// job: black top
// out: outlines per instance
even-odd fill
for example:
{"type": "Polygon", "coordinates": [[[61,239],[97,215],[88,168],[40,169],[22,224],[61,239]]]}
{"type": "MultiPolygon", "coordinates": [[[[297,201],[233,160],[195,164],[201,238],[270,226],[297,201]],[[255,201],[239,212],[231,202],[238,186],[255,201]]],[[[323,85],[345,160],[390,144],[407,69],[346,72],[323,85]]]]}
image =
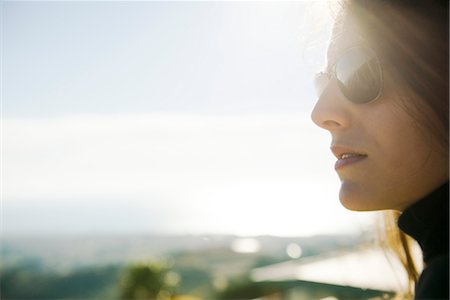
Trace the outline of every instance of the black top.
{"type": "Polygon", "coordinates": [[[427,196],[406,209],[400,216],[398,220],[398,225],[401,230],[416,240],[422,249],[425,267],[415,287],[415,299],[449,299],[449,186],[448,182],[427,196]]]}

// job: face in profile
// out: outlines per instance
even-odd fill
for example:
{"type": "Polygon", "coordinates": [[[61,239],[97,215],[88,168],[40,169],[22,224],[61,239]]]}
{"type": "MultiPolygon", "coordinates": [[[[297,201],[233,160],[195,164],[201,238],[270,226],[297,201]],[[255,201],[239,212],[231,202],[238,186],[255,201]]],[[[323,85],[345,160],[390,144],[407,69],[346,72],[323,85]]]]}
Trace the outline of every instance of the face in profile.
{"type": "Polygon", "coordinates": [[[331,149],[337,160],[335,168],[341,182],[339,198],[342,204],[349,209],[362,211],[388,209],[402,210],[423,197],[448,180],[448,151],[443,150],[439,143],[433,140],[432,135],[423,130],[419,122],[405,106],[417,100],[407,89],[397,84],[377,59],[377,55],[366,46],[364,40],[357,32],[355,25],[348,19],[338,34],[335,33],[328,51],[327,80],[312,113],[312,118],[315,124],[331,133],[331,149]]]}

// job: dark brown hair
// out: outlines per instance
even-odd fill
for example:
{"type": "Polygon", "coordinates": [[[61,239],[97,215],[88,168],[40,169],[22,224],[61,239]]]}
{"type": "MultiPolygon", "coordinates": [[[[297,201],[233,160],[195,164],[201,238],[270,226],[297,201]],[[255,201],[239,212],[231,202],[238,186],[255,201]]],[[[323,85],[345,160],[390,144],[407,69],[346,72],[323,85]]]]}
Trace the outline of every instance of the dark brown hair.
{"type": "Polygon", "coordinates": [[[405,88],[408,93],[404,105],[414,116],[428,135],[432,134],[436,141],[443,146],[442,148],[448,151],[449,119],[449,0],[434,0],[347,0],[342,2],[342,11],[358,25],[359,32],[366,42],[378,55],[385,71],[390,73],[396,84],[405,88]]]}
{"type": "MultiPolygon", "coordinates": [[[[405,108],[417,121],[419,126],[433,141],[440,145],[442,150],[448,155],[449,135],[449,0],[343,0],[337,16],[333,35],[339,34],[344,19],[351,18],[356,25],[358,32],[364,40],[379,56],[383,69],[400,89],[399,94],[404,96],[401,103],[405,108]]],[[[384,214],[384,224],[381,244],[397,255],[407,272],[409,281],[409,289],[404,295],[412,296],[414,283],[419,275],[412,253],[410,238],[400,231],[396,225],[399,212],[387,210],[384,214]]]]}

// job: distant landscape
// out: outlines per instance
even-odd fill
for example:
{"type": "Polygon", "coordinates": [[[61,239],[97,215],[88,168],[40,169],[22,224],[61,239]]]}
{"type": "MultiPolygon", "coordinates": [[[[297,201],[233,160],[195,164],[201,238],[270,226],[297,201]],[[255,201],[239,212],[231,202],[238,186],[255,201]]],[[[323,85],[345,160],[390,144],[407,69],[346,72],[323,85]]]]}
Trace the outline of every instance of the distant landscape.
{"type": "MultiPolygon", "coordinates": [[[[262,236],[247,238],[228,235],[180,236],[148,235],[135,236],[84,236],[62,237],[3,237],[1,248],[1,297],[5,299],[125,299],[124,289],[130,289],[130,278],[139,278],[132,274],[151,274],[161,278],[171,278],[171,283],[167,285],[162,284],[154,289],[166,289],[167,295],[187,295],[201,299],[219,299],[234,285],[241,285],[249,281],[249,272],[254,268],[279,262],[311,256],[333,251],[353,248],[367,241],[368,236],[343,235],[335,236],[291,237],[262,236]],[[298,250],[294,257],[287,249],[289,245],[296,245],[298,250]]],[[[165,298],[160,295],[158,299],[165,298]]]]}

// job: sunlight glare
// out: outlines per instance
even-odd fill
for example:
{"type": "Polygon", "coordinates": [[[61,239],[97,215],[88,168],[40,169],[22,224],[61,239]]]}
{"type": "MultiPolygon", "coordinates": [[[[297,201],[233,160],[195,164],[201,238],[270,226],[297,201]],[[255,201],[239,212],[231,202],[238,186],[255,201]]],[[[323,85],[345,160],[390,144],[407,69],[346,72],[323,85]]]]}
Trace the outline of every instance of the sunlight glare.
{"type": "Polygon", "coordinates": [[[301,257],[302,253],[302,248],[296,243],[289,243],[286,248],[286,252],[288,256],[294,259],[301,257]]]}
{"type": "Polygon", "coordinates": [[[231,245],[231,248],[234,252],[239,253],[255,253],[260,251],[261,246],[258,240],[253,238],[240,238],[234,240],[231,245]]]}

